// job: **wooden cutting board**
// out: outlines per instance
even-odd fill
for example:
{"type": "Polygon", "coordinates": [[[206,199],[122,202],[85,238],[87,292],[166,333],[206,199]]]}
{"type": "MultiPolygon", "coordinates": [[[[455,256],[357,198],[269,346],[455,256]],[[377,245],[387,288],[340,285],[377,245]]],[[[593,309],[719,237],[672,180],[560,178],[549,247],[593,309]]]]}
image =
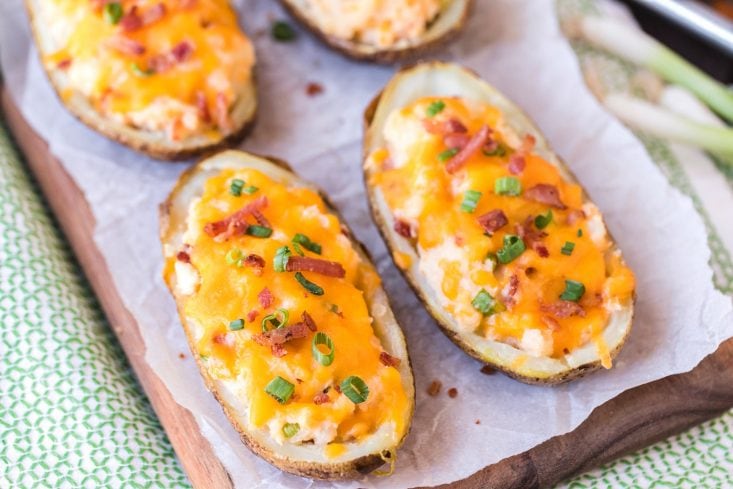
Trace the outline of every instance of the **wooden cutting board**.
{"type": "MultiPolygon", "coordinates": [[[[729,339],[690,372],[665,378],[627,391],[596,409],[578,428],[567,434],[555,437],[528,451],[487,467],[465,479],[440,487],[454,489],[494,488],[499,489],[547,488],[574,475],[588,470],[721,414],[733,405],[733,339],[729,339]]],[[[58,161],[50,154],[47,144],[30,128],[10,99],[7,90],[2,91],[2,106],[9,126],[27,161],[68,239],[118,338],[134,370],[194,487],[224,489],[233,487],[228,473],[216,457],[207,440],[203,438],[191,414],[175,402],[166,388],[144,360],[145,347],[135,320],[123,304],[100,252],[95,246],[92,236],[95,224],[91,211],[80,190],[58,161]]]]}

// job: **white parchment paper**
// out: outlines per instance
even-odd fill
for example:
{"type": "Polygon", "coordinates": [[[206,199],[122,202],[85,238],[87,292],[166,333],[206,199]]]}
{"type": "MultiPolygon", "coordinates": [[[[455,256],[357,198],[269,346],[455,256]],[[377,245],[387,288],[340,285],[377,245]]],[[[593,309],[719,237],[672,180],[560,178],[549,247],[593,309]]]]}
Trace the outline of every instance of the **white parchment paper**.
{"type": "MultiPolygon", "coordinates": [[[[274,2],[237,0],[243,28],[254,38],[259,58],[260,114],[256,129],[243,148],[288,159],[301,175],[321,185],[343,212],[350,226],[372,252],[408,339],[417,385],[417,404],[412,431],[399,453],[395,475],[388,478],[368,477],[358,482],[333,484],[341,488],[393,488],[444,483],[463,478],[480,469],[577,427],[595,407],[632,387],[690,369],[733,333],[731,300],[713,289],[705,230],[689,199],[671,188],[634,137],[599,107],[583,84],[573,54],[557,28],[551,0],[479,0],[464,36],[439,56],[469,65],[528,111],[601,208],[638,280],[638,299],[633,332],[614,368],[557,388],[528,386],[499,375],[480,375],[480,363],[470,359],[443,336],[394,269],[368,215],[360,175],[361,113],[368,102],[390,77],[394,69],[352,62],[332,53],[304,33],[295,44],[275,44],[266,33],[270,20],[283,15],[274,2]],[[427,397],[426,387],[434,378],[459,391],[457,399],[427,397]],[[323,84],[325,93],[308,98],[304,86],[311,80],[323,84]]],[[[162,260],[158,238],[157,207],[186,165],[154,162],[103,138],[79,123],[63,109],[46,80],[32,45],[21,0],[0,1],[0,57],[5,80],[28,121],[47,141],[86,195],[97,221],[95,239],[107,262],[122,298],[140,326],[147,350],[146,359],[179,403],[191,411],[239,488],[318,488],[331,486],[284,474],[250,453],[242,444],[205,387],[189,355],[182,361],[178,354],[188,350],[172,301],[160,278],[162,260]]]]}

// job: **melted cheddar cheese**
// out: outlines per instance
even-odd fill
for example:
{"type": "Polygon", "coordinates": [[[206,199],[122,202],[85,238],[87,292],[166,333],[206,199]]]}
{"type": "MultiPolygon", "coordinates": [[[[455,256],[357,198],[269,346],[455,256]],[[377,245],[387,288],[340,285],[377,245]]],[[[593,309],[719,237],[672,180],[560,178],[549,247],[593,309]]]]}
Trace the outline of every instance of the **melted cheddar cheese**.
{"type": "Polygon", "coordinates": [[[205,133],[213,138],[232,129],[229,112],[243,88],[250,80],[255,59],[253,47],[238,26],[236,16],[227,0],[120,0],[113,2],[98,0],[43,0],[41,14],[53,45],[60,48],[44,57],[44,62],[48,70],[63,69],[68,83],[62,96],[68,97],[77,92],[85,96],[99,113],[132,127],[155,131],[165,131],[172,140],[180,140],[192,134],[205,133]]]}
{"type": "Polygon", "coordinates": [[[323,32],[344,40],[350,40],[381,48],[388,48],[401,43],[414,43],[424,34],[430,23],[439,14],[441,7],[441,0],[305,0],[304,5],[305,13],[323,32]]]}
{"type": "Polygon", "coordinates": [[[266,429],[280,443],[312,442],[323,447],[325,456],[337,457],[346,452],[343,443],[358,441],[377,432],[396,442],[405,434],[409,403],[399,370],[379,360],[383,349],[373,329],[367,300],[379,286],[380,280],[374,269],[361,258],[335,216],[329,212],[320,196],[311,189],[284,185],[253,169],[224,170],[206,182],[202,196],[190,205],[187,230],[183,238],[186,258],[172,257],[166,265],[165,279],[177,292],[181,313],[194,328],[195,347],[211,377],[239,385],[236,395],[248,406],[246,421],[250,429],[266,429]],[[252,338],[262,333],[263,318],[279,309],[287,310],[287,326],[299,322],[306,311],[320,332],[327,334],[334,344],[334,360],[328,367],[319,363],[312,352],[313,333],[284,343],[285,355],[279,356],[252,338]],[[275,270],[274,261],[277,250],[286,245],[298,257],[292,239],[299,232],[322,246],[321,255],[300,247],[304,256],[338,262],[346,272],[342,279],[313,272],[303,272],[304,277],[323,288],[323,295],[314,295],[296,280],[293,272],[275,270]],[[272,234],[267,238],[238,233],[223,241],[204,232],[206,224],[218,221],[264,196],[266,203],[261,212],[272,227],[272,234]],[[358,376],[367,384],[369,392],[365,402],[355,403],[339,390],[338,385],[348,376],[358,376]],[[294,385],[293,397],[282,404],[266,392],[266,386],[276,375],[294,385]],[[253,254],[264,259],[264,269],[228,262],[227,256],[235,247],[245,255],[253,254]],[[234,178],[258,189],[251,195],[233,196],[230,190],[234,178]],[[284,425],[298,423],[298,432],[288,438],[283,432],[284,425]],[[244,319],[243,329],[230,330],[230,321],[244,319]],[[263,305],[260,296],[267,289],[272,297],[271,304],[263,305]],[[327,394],[327,402],[316,403],[315,398],[327,394]]]}
{"type": "MultiPolygon", "coordinates": [[[[581,187],[565,178],[557,168],[534,152],[532,139],[513,132],[497,107],[458,98],[423,98],[391,113],[386,120],[383,131],[385,146],[373,151],[366,162],[372,172],[369,184],[379,189],[397,224],[412,230],[409,237],[419,256],[417,268],[443,307],[453,318],[461,333],[478,335],[514,346],[533,356],[560,357],[589,342],[594,342],[604,365],[610,368],[610,355],[600,336],[613,309],[630,304],[634,288],[634,276],[617,251],[613,251],[599,209],[585,200],[581,187]],[[483,126],[490,127],[489,137],[482,148],[472,152],[457,171],[449,171],[449,162],[461,151],[448,145],[457,140],[464,148],[467,140],[477,136],[483,126]],[[506,235],[528,235],[524,240],[525,250],[508,263],[500,263],[495,256],[503,248],[506,235]],[[555,189],[560,200],[558,206],[539,201],[527,190],[538,186],[555,189]],[[515,178],[522,186],[520,195],[508,195],[495,189],[496,180],[504,177],[515,178]],[[560,298],[566,288],[566,280],[581,282],[586,290],[579,299],[567,301],[560,298]],[[507,222],[496,229],[487,230],[478,217],[501,210],[507,222]],[[496,302],[490,311],[481,310],[471,302],[484,290],[496,302]],[[469,191],[481,192],[473,211],[461,208],[469,191]],[[552,210],[551,222],[541,230],[534,221],[538,215],[546,216],[552,210]],[[512,169],[511,162],[518,159],[524,164],[512,169]]],[[[401,269],[411,265],[402,252],[396,252],[395,261],[401,269]]]]}

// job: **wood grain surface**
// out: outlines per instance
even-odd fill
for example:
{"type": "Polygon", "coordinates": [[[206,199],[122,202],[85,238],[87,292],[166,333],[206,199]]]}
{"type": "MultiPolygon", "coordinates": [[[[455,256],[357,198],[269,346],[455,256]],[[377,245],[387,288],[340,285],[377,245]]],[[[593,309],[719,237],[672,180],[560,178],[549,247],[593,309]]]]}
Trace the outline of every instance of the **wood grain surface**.
{"type": "MultiPolygon", "coordinates": [[[[594,410],[590,417],[572,432],[553,438],[530,450],[487,467],[463,480],[439,487],[446,489],[503,489],[548,488],[578,473],[588,470],[716,416],[733,406],[733,339],[729,339],[691,372],[673,376],[629,390],[594,410]]],[[[11,101],[7,92],[3,89],[2,104],[7,122],[76,255],[109,320],[134,370],[194,487],[222,489],[232,488],[231,479],[200,432],[191,414],[175,402],[166,388],[144,360],[145,347],[136,322],[122,302],[101,254],[95,246],[92,235],[95,225],[91,211],[81,192],[59,162],[51,155],[45,142],[29,127],[11,101]]]]}

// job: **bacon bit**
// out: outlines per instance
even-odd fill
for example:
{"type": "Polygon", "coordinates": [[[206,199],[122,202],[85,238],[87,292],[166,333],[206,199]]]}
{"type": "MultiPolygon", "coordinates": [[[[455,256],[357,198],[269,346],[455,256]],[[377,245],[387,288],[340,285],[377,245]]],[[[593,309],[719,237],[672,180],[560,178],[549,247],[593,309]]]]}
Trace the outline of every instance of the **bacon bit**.
{"type": "Polygon", "coordinates": [[[512,274],[507,285],[502,289],[501,293],[504,300],[504,304],[508,307],[511,308],[516,302],[514,297],[518,291],[519,287],[519,280],[517,274],[512,274]]]}
{"type": "Polygon", "coordinates": [[[274,297],[269,289],[266,287],[259,292],[258,296],[258,300],[261,306],[265,309],[271,307],[274,302],[274,297]]]}
{"type": "Polygon", "coordinates": [[[252,311],[248,312],[246,317],[248,322],[252,323],[253,322],[254,322],[258,314],[258,311],[256,310],[250,310],[252,311]]]}
{"type": "Polygon", "coordinates": [[[341,392],[340,386],[337,383],[335,386],[334,384],[334,389],[336,392],[340,394],[341,392]]]}
{"type": "Polygon", "coordinates": [[[521,174],[525,167],[526,163],[524,156],[516,153],[512,155],[511,154],[509,162],[508,169],[511,174],[516,175],[521,174]]]}
{"type": "Polygon", "coordinates": [[[487,233],[493,233],[507,224],[508,220],[502,209],[495,209],[485,214],[482,215],[477,218],[478,223],[480,224],[487,233]]]}
{"type": "Polygon", "coordinates": [[[232,340],[231,336],[227,333],[216,333],[212,338],[213,343],[221,345],[230,346],[231,346],[232,340]]]}
{"type": "Polygon", "coordinates": [[[286,270],[290,272],[295,271],[304,271],[318,273],[327,276],[339,278],[343,278],[345,275],[345,271],[343,267],[340,263],[336,262],[308,257],[291,256],[288,260],[286,266],[286,270]]]}
{"type": "Polygon", "coordinates": [[[534,221],[533,216],[529,215],[522,224],[518,223],[515,226],[516,234],[520,236],[525,243],[534,249],[534,243],[538,242],[542,239],[547,236],[547,233],[543,231],[535,229],[533,225],[534,221]]]}
{"type": "Polygon", "coordinates": [[[388,367],[393,367],[397,368],[401,363],[400,359],[392,356],[386,352],[382,351],[379,356],[380,362],[384,365],[388,367]]]}
{"type": "Polygon", "coordinates": [[[535,241],[531,243],[532,250],[533,249],[541,258],[545,258],[549,257],[549,252],[546,246],[538,241],[535,241]]]}
{"type": "Polygon", "coordinates": [[[180,359],[185,359],[186,357],[184,353],[179,353],[179,355],[178,355],[180,359]]]}
{"type": "Polygon", "coordinates": [[[265,260],[258,255],[254,254],[248,254],[243,261],[244,265],[254,268],[254,274],[258,276],[262,275],[263,270],[265,266],[265,260]]]}
{"type": "Polygon", "coordinates": [[[320,393],[315,396],[313,400],[314,404],[319,405],[326,403],[330,401],[328,394],[324,393],[320,393]]]}
{"type": "Polygon", "coordinates": [[[66,70],[67,69],[71,66],[72,60],[71,58],[67,58],[62,60],[57,63],[57,68],[62,70],[66,70]]]}
{"type": "Polygon", "coordinates": [[[460,169],[473,154],[483,146],[490,133],[490,127],[484,124],[479,130],[459,152],[448,161],[445,168],[448,173],[454,173],[460,169]]]}
{"type": "Polygon", "coordinates": [[[540,304],[540,310],[560,319],[575,316],[585,317],[586,313],[582,306],[575,302],[563,300],[559,300],[551,304],[540,304]]]}
{"type": "Polygon", "coordinates": [[[190,255],[185,251],[179,251],[176,256],[176,259],[184,263],[190,263],[191,261],[190,255]]]}
{"type": "Polygon", "coordinates": [[[464,148],[468,143],[470,141],[470,137],[466,134],[462,133],[453,133],[445,136],[443,141],[447,148],[456,148],[460,150],[464,148]]]}
{"type": "Polygon", "coordinates": [[[308,328],[310,330],[313,332],[317,331],[317,327],[315,322],[309,314],[305,311],[304,310],[301,316],[302,321],[308,328]]]}
{"type": "Polygon", "coordinates": [[[568,212],[566,219],[567,224],[574,225],[578,221],[586,218],[584,211],[579,209],[573,209],[568,212]]]}
{"type": "Polygon", "coordinates": [[[271,224],[270,223],[261,212],[257,209],[252,209],[251,214],[260,225],[265,227],[272,228],[271,224]]]}
{"type": "Polygon", "coordinates": [[[481,373],[485,375],[493,375],[497,371],[488,365],[484,365],[480,370],[481,373]]]}
{"type": "Polygon", "coordinates": [[[258,211],[266,207],[268,203],[266,196],[263,195],[243,207],[229,216],[219,221],[208,223],[204,226],[204,232],[212,237],[219,238],[220,241],[225,240],[234,235],[243,232],[246,228],[246,217],[252,214],[253,211],[258,211]]]}
{"type": "Polygon", "coordinates": [[[120,20],[119,25],[123,32],[130,32],[138,29],[143,26],[143,19],[137,14],[138,8],[137,6],[133,6],[128,13],[125,14],[120,20]]]}
{"type": "Polygon", "coordinates": [[[125,55],[138,56],[145,53],[145,47],[141,43],[123,36],[113,36],[107,42],[109,47],[125,55]]]}
{"type": "Polygon", "coordinates": [[[437,380],[433,380],[429,386],[427,390],[427,394],[432,397],[434,397],[438,395],[440,391],[442,386],[441,382],[437,380]]]}
{"type": "Polygon", "coordinates": [[[284,352],[282,345],[294,339],[306,338],[308,331],[308,327],[303,323],[296,323],[291,325],[271,330],[253,335],[252,338],[256,343],[262,346],[269,346],[275,356],[283,356],[278,354],[284,352]]]}
{"type": "Polygon", "coordinates": [[[552,331],[554,332],[558,331],[562,328],[561,327],[558,321],[552,317],[546,315],[542,315],[541,319],[546,326],[552,331]]]}
{"type": "Polygon", "coordinates": [[[442,121],[438,121],[431,119],[423,120],[423,127],[431,134],[444,136],[455,133],[466,133],[467,129],[458,119],[452,118],[442,121]]]}
{"type": "Polygon", "coordinates": [[[584,308],[590,308],[600,306],[603,302],[603,296],[599,292],[594,294],[586,294],[580,299],[578,303],[584,308]]]}
{"type": "Polygon", "coordinates": [[[216,94],[215,105],[215,116],[218,127],[222,129],[227,130],[231,128],[231,121],[229,115],[229,105],[226,98],[225,94],[221,92],[216,94]]]}
{"type": "Polygon", "coordinates": [[[196,92],[196,106],[198,110],[198,115],[201,121],[208,124],[211,120],[210,111],[209,113],[208,105],[205,94],[201,91],[196,92]]]}
{"type": "Polygon", "coordinates": [[[185,61],[190,57],[193,52],[193,45],[187,41],[182,41],[172,48],[169,52],[155,56],[149,59],[148,64],[149,68],[153,69],[156,73],[165,72],[177,64],[185,61]]]}
{"type": "Polygon", "coordinates": [[[524,195],[527,199],[554,207],[561,210],[566,208],[565,204],[560,199],[559,191],[556,186],[548,184],[538,184],[525,191],[524,195]]]}
{"type": "Polygon", "coordinates": [[[166,11],[166,6],[162,3],[158,3],[144,12],[142,19],[143,25],[148,25],[158,21],[165,15],[166,11]]]}
{"type": "Polygon", "coordinates": [[[282,344],[274,344],[270,346],[272,355],[278,358],[280,358],[286,355],[287,354],[287,350],[285,348],[282,344]]]}
{"type": "Polygon", "coordinates": [[[482,147],[482,151],[486,152],[487,153],[492,153],[497,150],[499,146],[498,142],[492,139],[488,139],[484,145],[482,147]]]}
{"type": "Polygon", "coordinates": [[[306,94],[309,96],[315,96],[321,94],[324,90],[323,86],[321,84],[314,82],[309,82],[306,86],[306,94]]]}
{"type": "Polygon", "coordinates": [[[535,137],[531,134],[525,134],[519,152],[525,155],[530,153],[534,147],[536,143],[535,137]]]}
{"type": "Polygon", "coordinates": [[[458,390],[455,388],[450,388],[447,393],[450,398],[454,398],[457,397],[458,393],[458,390]]]}
{"type": "Polygon", "coordinates": [[[394,222],[393,228],[397,234],[409,239],[413,238],[412,228],[410,224],[405,221],[397,218],[394,222]]]}
{"type": "Polygon", "coordinates": [[[527,277],[530,278],[537,272],[536,268],[529,266],[531,267],[527,267],[524,272],[527,277]]]}
{"type": "Polygon", "coordinates": [[[461,247],[464,245],[465,241],[464,237],[462,235],[458,234],[457,233],[454,237],[454,241],[456,245],[456,246],[461,247]]]}

